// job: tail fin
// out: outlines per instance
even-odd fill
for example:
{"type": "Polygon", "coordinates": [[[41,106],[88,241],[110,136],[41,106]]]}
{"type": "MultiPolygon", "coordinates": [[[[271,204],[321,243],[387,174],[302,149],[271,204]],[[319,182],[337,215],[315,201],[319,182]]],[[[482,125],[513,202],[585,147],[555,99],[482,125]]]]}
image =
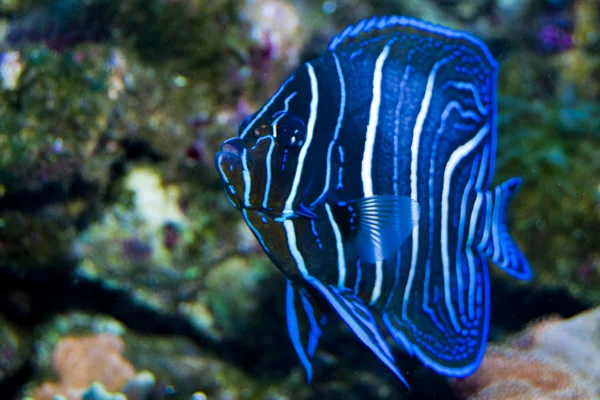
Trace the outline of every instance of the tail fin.
{"type": "Polygon", "coordinates": [[[486,192],[486,223],[480,247],[488,257],[503,270],[515,278],[523,280],[527,280],[531,279],[533,275],[531,269],[527,260],[510,235],[506,223],[506,211],[510,202],[521,186],[521,179],[516,177],[506,181],[498,186],[492,191],[486,192]]]}

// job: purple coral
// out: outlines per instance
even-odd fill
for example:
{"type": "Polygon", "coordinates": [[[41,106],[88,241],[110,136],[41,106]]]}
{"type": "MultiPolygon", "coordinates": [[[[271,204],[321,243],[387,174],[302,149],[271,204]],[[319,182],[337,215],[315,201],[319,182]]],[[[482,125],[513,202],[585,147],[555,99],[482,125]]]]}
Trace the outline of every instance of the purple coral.
{"type": "Polygon", "coordinates": [[[542,50],[548,52],[561,52],[570,49],[574,44],[573,36],[574,30],[574,23],[571,18],[564,16],[549,16],[541,19],[539,25],[540,26],[537,32],[536,39],[542,50]]]}

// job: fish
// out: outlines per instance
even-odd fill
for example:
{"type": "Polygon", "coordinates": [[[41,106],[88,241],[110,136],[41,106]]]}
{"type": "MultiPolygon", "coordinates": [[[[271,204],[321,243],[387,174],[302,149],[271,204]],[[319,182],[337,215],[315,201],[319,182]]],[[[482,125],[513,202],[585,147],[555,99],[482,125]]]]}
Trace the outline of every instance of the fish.
{"type": "Polygon", "coordinates": [[[487,344],[490,321],[490,283],[488,260],[516,279],[527,280],[534,276],[529,263],[509,233],[506,208],[523,183],[517,176],[491,188],[497,147],[496,112],[496,88],[498,65],[486,45],[474,36],[419,20],[395,15],[368,18],[346,28],[334,37],[323,55],[300,66],[261,108],[240,123],[237,137],[224,141],[214,160],[229,202],[238,210],[268,256],[286,278],[286,321],[291,342],[311,382],[316,348],[328,321],[337,315],[376,356],[409,388],[409,383],[400,370],[386,339],[391,337],[396,344],[436,373],[457,378],[472,374],[480,364],[487,344]]]}

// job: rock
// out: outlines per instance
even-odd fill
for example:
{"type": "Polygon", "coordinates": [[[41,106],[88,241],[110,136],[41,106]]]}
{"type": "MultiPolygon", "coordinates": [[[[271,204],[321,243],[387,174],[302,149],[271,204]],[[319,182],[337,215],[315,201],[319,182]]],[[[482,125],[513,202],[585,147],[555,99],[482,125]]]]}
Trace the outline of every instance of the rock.
{"type": "Polygon", "coordinates": [[[600,395],[600,333],[597,328],[600,324],[600,307],[567,320],[552,318],[536,323],[503,345],[490,345],[479,369],[472,375],[465,378],[452,380],[452,384],[460,399],[487,399],[526,398],[565,399],[572,398],[594,400],[600,395]]]}
{"type": "Polygon", "coordinates": [[[245,341],[252,340],[252,334],[258,334],[263,326],[264,314],[263,303],[265,298],[275,290],[279,290],[283,288],[270,288],[264,283],[271,274],[276,273],[274,267],[261,259],[252,263],[241,257],[232,257],[212,269],[207,276],[206,283],[208,304],[214,315],[216,323],[223,334],[231,338],[241,338],[245,341]]]}
{"type": "Polygon", "coordinates": [[[28,335],[7,320],[0,314],[0,383],[9,378],[22,367],[27,358],[30,354],[30,345],[28,335]]]}

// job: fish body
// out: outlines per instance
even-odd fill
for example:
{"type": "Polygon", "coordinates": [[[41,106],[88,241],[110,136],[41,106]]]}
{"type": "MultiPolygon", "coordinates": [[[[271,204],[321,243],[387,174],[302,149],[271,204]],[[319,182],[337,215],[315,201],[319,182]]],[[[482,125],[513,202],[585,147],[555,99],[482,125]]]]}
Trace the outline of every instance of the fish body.
{"type": "Polygon", "coordinates": [[[459,377],[471,374],[479,366],[486,346],[490,314],[490,291],[487,258],[518,279],[530,279],[531,267],[508,233],[505,221],[506,206],[521,184],[517,177],[491,189],[496,151],[496,86],[497,65],[486,46],[472,36],[413,19],[391,16],[364,20],[349,27],[333,39],[326,54],[301,66],[279,89],[264,106],[242,123],[237,137],[224,142],[215,162],[230,201],[241,213],[268,256],[287,278],[287,326],[294,346],[310,380],[312,373],[311,361],[329,313],[321,304],[326,303],[398,377],[406,383],[384,338],[388,334],[409,353],[440,374],[459,377]]]}

